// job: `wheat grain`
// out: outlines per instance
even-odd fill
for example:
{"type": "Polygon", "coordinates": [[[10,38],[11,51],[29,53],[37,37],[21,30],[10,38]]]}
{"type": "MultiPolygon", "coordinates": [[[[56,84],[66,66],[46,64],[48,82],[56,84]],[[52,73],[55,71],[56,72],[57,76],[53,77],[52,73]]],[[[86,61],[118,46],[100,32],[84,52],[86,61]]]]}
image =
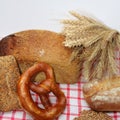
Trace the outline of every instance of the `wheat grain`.
{"type": "MultiPolygon", "coordinates": [[[[84,64],[83,73],[87,80],[88,79],[95,79],[95,77],[100,78],[104,76],[105,74],[108,75],[112,75],[116,74],[117,70],[117,68],[115,60],[115,49],[118,48],[120,49],[120,33],[117,31],[110,28],[102,23],[91,18],[86,16],[82,16],[79,14],[73,11],[71,11],[70,14],[76,18],[72,20],[63,20],[62,23],[64,24],[64,28],[61,34],[65,35],[66,38],[64,42],[63,41],[64,46],[68,47],[74,50],[73,51],[71,58],[71,60],[79,59],[79,65],[81,65],[81,61],[83,62],[84,60],[84,64]]],[[[81,66],[79,66],[80,68],[81,70],[81,66]]]]}

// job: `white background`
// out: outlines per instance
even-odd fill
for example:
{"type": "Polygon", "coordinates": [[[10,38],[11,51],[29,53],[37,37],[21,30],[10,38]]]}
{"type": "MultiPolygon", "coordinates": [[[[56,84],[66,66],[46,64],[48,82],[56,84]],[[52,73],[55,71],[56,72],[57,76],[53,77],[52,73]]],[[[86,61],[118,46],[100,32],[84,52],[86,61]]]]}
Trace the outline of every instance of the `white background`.
{"type": "Polygon", "coordinates": [[[0,37],[3,37],[9,34],[20,31],[30,29],[43,29],[50,30],[54,31],[59,32],[61,31],[63,26],[62,25],[60,22],[60,20],[67,18],[71,17],[70,16],[68,12],[72,10],[76,11],[80,13],[82,12],[87,13],[97,18],[102,21],[109,26],[120,31],[120,0],[0,0],[0,37]]]}

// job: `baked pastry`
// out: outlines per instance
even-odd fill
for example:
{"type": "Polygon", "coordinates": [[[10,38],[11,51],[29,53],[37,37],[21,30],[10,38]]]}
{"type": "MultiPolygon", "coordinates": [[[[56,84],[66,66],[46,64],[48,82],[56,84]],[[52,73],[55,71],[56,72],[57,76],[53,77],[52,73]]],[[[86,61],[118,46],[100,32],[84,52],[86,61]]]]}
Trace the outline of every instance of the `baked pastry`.
{"type": "Polygon", "coordinates": [[[112,118],[105,113],[101,112],[96,112],[92,110],[83,110],[82,112],[81,110],[80,116],[73,119],[76,120],[112,120],[112,118]]]}
{"type": "Polygon", "coordinates": [[[54,77],[54,75],[52,67],[45,63],[41,62],[33,66],[26,71],[20,76],[19,68],[14,56],[10,55],[8,56],[0,57],[0,102],[0,111],[2,111],[2,112],[14,110],[23,109],[29,113],[35,120],[52,120],[57,117],[61,115],[61,114],[64,110],[66,105],[66,98],[64,94],[60,89],[56,83],[54,77]],[[39,83],[34,83],[34,81],[31,81],[32,77],[36,76],[38,72],[44,72],[46,76],[46,79],[39,83]],[[30,91],[32,91],[37,94],[40,100],[42,105],[43,105],[42,108],[37,105],[32,98],[32,96],[30,93],[30,91]],[[54,104],[53,105],[49,99],[49,93],[51,93],[52,92],[54,94],[57,99],[57,102],[54,104]]]}
{"type": "Polygon", "coordinates": [[[98,81],[99,80],[94,80],[89,82],[85,84],[83,88],[83,92],[85,99],[91,108],[96,111],[120,111],[120,77],[111,77],[113,78],[108,78],[98,81]]]}
{"type": "Polygon", "coordinates": [[[43,62],[41,62],[36,64],[35,64],[22,74],[20,78],[17,83],[17,91],[20,103],[23,109],[29,113],[33,118],[35,120],[54,120],[54,119],[59,117],[64,110],[66,106],[66,98],[64,94],[58,86],[55,81],[53,70],[51,66],[43,62]],[[31,78],[37,75],[38,72],[44,72],[46,76],[46,79],[45,79],[39,83],[34,83],[34,81],[31,81],[31,78]],[[37,104],[36,103],[32,98],[32,94],[30,94],[30,90],[31,91],[38,95],[38,97],[37,99],[41,101],[42,107],[41,107],[37,104]],[[49,94],[52,93],[53,93],[56,98],[56,102],[53,104],[49,98],[49,94]]]}
{"type": "MultiPolygon", "coordinates": [[[[71,61],[73,62],[70,61],[72,50],[72,49],[64,47],[64,45],[62,44],[65,38],[64,36],[57,33],[52,32],[43,30],[27,30],[29,31],[24,31],[12,34],[4,38],[0,41],[0,56],[11,55],[15,56],[19,65],[21,72],[23,72],[35,63],[38,62],[45,62],[49,64],[53,67],[55,73],[56,81],[59,83],[75,83],[78,81],[79,75],[79,69],[77,60],[71,61]]],[[[43,79],[44,75],[40,74],[36,77],[36,81],[37,80],[43,79]]]]}
{"type": "Polygon", "coordinates": [[[7,56],[3,57],[0,57],[0,111],[8,111],[18,109],[20,108],[17,92],[16,84],[18,79],[19,79],[20,75],[18,66],[14,57],[12,56],[7,56]]]}

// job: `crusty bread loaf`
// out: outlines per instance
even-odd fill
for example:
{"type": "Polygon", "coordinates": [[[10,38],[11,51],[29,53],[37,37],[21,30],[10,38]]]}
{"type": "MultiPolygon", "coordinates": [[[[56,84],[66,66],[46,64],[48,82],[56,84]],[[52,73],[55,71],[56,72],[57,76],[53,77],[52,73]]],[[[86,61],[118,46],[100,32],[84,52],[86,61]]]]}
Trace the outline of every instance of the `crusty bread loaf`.
{"type": "Polygon", "coordinates": [[[16,85],[18,78],[19,80],[20,75],[18,66],[14,57],[12,56],[7,56],[3,57],[0,57],[0,111],[8,111],[18,109],[20,108],[17,92],[16,85]]]}
{"type": "MultiPolygon", "coordinates": [[[[48,31],[40,30],[27,30],[29,31],[24,31],[13,34],[6,37],[1,40],[0,45],[0,54],[1,56],[8,55],[14,55],[17,60],[19,64],[20,68],[22,72],[25,71],[25,70],[36,62],[42,61],[47,63],[51,65],[53,68],[55,73],[56,81],[60,83],[73,83],[77,82],[79,75],[79,69],[77,63],[77,61],[70,62],[71,52],[72,54],[72,49],[71,49],[64,47],[63,42],[65,38],[65,37],[57,33],[52,32],[48,31]]],[[[43,76],[41,73],[40,75],[36,77],[36,79],[40,79],[44,77],[43,76]]]]}
{"type": "Polygon", "coordinates": [[[95,80],[89,82],[84,85],[83,90],[84,96],[87,102],[90,106],[93,109],[97,111],[120,111],[120,77],[115,77],[111,78],[102,80],[99,81],[95,80]]]}

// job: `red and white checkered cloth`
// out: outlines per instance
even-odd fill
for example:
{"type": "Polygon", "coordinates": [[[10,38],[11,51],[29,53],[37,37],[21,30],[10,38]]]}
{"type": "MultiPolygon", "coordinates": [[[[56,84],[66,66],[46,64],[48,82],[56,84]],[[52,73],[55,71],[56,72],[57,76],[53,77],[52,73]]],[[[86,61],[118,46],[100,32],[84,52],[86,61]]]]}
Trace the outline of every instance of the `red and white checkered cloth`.
{"type": "MultiPolygon", "coordinates": [[[[61,84],[60,87],[63,92],[64,92],[67,99],[67,103],[65,111],[62,113],[60,117],[55,120],[74,120],[72,119],[76,117],[79,116],[80,111],[85,109],[89,109],[88,105],[87,104],[84,99],[82,91],[82,87],[84,83],[82,82],[78,82],[78,83],[70,85],[68,84],[61,84]]],[[[25,112],[21,110],[14,110],[16,111],[6,112],[0,112],[0,120],[32,120],[32,118],[25,112]]],[[[107,113],[111,116],[112,116],[113,120],[120,120],[120,113],[118,112],[109,112],[111,113],[107,113]]],[[[35,101],[39,104],[40,104],[40,102],[38,98],[38,96],[33,93],[32,94],[32,95],[35,101]]],[[[56,99],[53,94],[50,94],[50,98],[53,103],[57,100],[56,99]]]]}
{"type": "MultiPolygon", "coordinates": [[[[79,116],[80,111],[87,109],[90,109],[85,100],[84,99],[82,91],[82,89],[84,82],[81,82],[79,79],[79,82],[75,84],[60,84],[60,87],[63,92],[64,92],[67,99],[67,103],[65,111],[60,115],[60,117],[55,120],[73,120],[74,118],[79,116]]],[[[26,111],[20,110],[14,110],[16,111],[6,112],[0,112],[0,120],[33,120],[30,116],[30,115],[25,112],[26,111]]],[[[110,115],[113,119],[114,120],[120,120],[120,112],[109,112],[106,114],[110,115]]],[[[39,100],[39,97],[33,93],[31,93],[35,102],[37,102],[40,106],[41,104],[39,100]]],[[[117,52],[117,56],[116,61],[119,67],[120,65],[120,52],[117,52]]],[[[54,95],[52,94],[50,94],[50,98],[53,103],[55,103],[56,99],[54,95]]],[[[81,81],[82,80],[85,78],[81,77],[81,81]]],[[[120,70],[119,73],[120,75],[120,70]]]]}

